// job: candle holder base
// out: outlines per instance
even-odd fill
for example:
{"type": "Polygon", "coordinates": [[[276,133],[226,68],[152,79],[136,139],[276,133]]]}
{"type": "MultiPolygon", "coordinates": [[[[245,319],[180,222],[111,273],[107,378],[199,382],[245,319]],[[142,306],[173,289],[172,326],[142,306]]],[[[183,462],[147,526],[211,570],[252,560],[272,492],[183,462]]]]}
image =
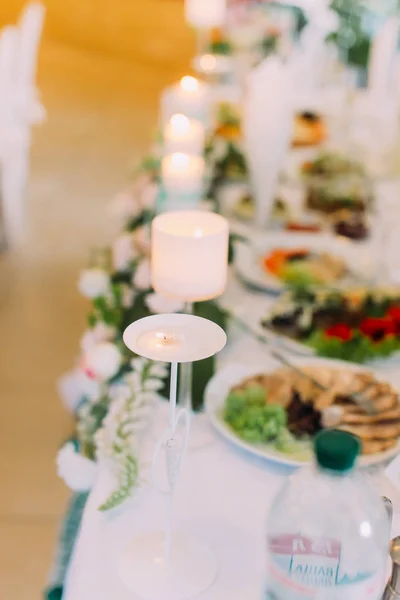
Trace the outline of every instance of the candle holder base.
{"type": "Polygon", "coordinates": [[[181,533],[173,534],[171,541],[171,551],[169,561],[166,556],[165,537],[165,532],[155,532],[136,537],[125,550],[120,559],[118,569],[119,575],[128,588],[143,599],[150,600],[188,600],[207,590],[214,583],[218,571],[216,557],[208,547],[194,537],[181,533]]]}

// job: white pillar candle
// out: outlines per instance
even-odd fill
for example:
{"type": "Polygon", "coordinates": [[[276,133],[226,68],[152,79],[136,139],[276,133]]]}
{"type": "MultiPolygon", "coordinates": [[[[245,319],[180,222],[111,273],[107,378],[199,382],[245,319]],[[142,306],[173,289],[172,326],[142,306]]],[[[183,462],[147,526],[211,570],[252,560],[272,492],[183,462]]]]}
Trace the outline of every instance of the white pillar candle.
{"type": "Polygon", "coordinates": [[[194,155],[199,155],[203,153],[205,144],[205,133],[204,128],[200,122],[189,118],[182,114],[174,114],[169,122],[165,127],[164,132],[164,153],[169,154],[179,152],[194,155]]]}
{"type": "Polygon", "coordinates": [[[208,126],[210,121],[211,101],[211,90],[209,85],[191,76],[185,76],[177,83],[165,90],[161,98],[161,118],[164,125],[169,122],[172,116],[177,113],[181,113],[190,118],[200,121],[203,125],[208,126]]]}
{"type": "Polygon", "coordinates": [[[209,29],[222,26],[226,22],[227,8],[227,0],[185,0],[185,13],[187,22],[194,27],[198,29],[209,29]]]}
{"type": "Polygon", "coordinates": [[[160,215],[153,220],[152,227],[152,283],[155,291],[169,297],[175,298],[189,302],[203,301],[214,298],[222,294],[226,286],[228,269],[229,226],[227,220],[219,215],[200,211],[180,211],[160,215]]]}
{"type": "Polygon", "coordinates": [[[174,153],[165,156],[162,161],[162,181],[167,197],[176,200],[187,198],[197,200],[201,199],[204,184],[205,162],[203,158],[182,153],[174,153]]]}

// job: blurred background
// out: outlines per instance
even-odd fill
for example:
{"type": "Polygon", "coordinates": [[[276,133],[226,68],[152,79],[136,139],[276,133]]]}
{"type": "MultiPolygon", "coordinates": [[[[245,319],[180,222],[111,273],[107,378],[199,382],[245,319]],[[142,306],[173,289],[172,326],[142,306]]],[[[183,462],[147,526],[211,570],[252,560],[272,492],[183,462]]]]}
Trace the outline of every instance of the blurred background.
{"type": "MultiPolygon", "coordinates": [[[[33,128],[26,202],[26,229],[18,244],[8,245],[4,233],[0,234],[0,387],[1,408],[0,435],[0,597],[9,600],[36,600],[42,595],[58,529],[70,492],[56,474],[55,459],[59,447],[72,431],[72,420],[58,399],[55,381],[73,364],[86,319],[87,301],[77,293],[78,272],[86,265],[89,248],[111,242],[116,232],[107,208],[111,200],[127,181],[131,167],[150,146],[154,137],[161,90],[189,72],[196,45],[195,35],[184,19],[184,0],[45,0],[45,22],[39,50],[37,80],[40,97],[33,102],[40,127],[33,128]],[[41,119],[40,104],[45,108],[47,118],[41,119]]],[[[334,0],[333,5],[341,20],[340,30],[331,37],[353,78],[351,86],[365,85],[370,42],[379,26],[391,14],[398,14],[397,0],[368,0],[368,11],[358,10],[363,3],[356,0],[334,0]]],[[[18,22],[27,3],[23,0],[6,0],[0,3],[0,29],[18,22]]],[[[7,132],[7,101],[2,89],[0,60],[0,128],[7,132]]],[[[379,118],[361,142],[366,147],[376,128],[382,131],[379,118]]],[[[398,129],[400,89],[398,77],[395,121],[398,129]]],[[[348,122],[336,123],[341,139],[348,122]]],[[[378,104],[378,113],[386,115],[386,106],[378,104]]],[[[232,4],[243,5],[244,1],[232,0],[232,4]]]]}
{"type": "MultiPolygon", "coordinates": [[[[34,130],[27,204],[27,235],[22,246],[0,253],[0,394],[1,398],[0,445],[0,596],[12,600],[35,600],[41,597],[61,516],[70,493],[56,474],[55,457],[61,442],[71,433],[71,423],[57,396],[55,382],[75,358],[79,338],[85,324],[86,301],[76,292],[77,273],[86,263],[89,247],[110,240],[111,231],[106,205],[125,182],[130,163],[146,149],[154,133],[159,94],[162,88],[186,71],[193,48],[194,36],[184,22],[183,3],[178,0],[83,0],[48,0],[43,39],[40,46],[37,82],[47,114],[47,121],[34,130]]],[[[16,23],[25,4],[22,0],[8,0],[0,3],[0,27],[16,23]]]]}

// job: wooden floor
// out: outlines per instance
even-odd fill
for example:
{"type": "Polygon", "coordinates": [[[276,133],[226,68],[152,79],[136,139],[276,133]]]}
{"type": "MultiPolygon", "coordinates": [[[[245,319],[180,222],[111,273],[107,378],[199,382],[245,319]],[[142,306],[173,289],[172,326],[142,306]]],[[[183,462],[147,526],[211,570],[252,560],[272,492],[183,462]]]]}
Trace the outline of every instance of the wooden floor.
{"type": "Polygon", "coordinates": [[[71,366],[76,356],[80,335],[85,325],[86,303],[79,297],[76,287],[77,274],[84,265],[91,245],[105,243],[112,237],[114,228],[106,212],[106,205],[126,180],[130,161],[139,155],[150,141],[155,122],[159,94],[163,86],[185,72],[189,63],[190,47],[169,67],[131,59],[127,62],[47,43],[43,48],[40,69],[40,83],[49,113],[48,123],[37,132],[33,146],[32,173],[28,200],[29,232],[26,244],[17,252],[0,255],[0,396],[1,408],[0,431],[0,598],[10,600],[38,600],[41,596],[60,519],[68,497],[68,491],[55,475],[55,458],[58,447],[71,431],[71,422],[56,396],[56,378],[71,366]]]}

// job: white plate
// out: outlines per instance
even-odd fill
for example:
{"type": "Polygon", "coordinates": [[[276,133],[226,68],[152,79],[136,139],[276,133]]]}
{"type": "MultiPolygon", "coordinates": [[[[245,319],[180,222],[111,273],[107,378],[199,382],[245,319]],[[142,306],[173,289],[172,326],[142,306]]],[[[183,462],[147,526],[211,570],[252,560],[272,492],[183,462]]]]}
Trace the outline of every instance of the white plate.
{"type": "MultiPolygon", "coordinates": [[[[256,288],[274,293],[280,293],[286,286],[285,282],[264,270],[262,266],[262,257],[278,248],[305,248],[317,252],[326,252],[343,260],[353,273],[356,267],[352,255],[352,247],[347,241],[336,238],[330,235],[301,233],[279,232],[268,232],[264,244],[255,245],[251,243],[238,242],[235,247],[235,268],[240,278],[247,284],[256,288]]],[[[353,276],[347,276],[338,280],[334,285],[341,286],[351,282],[353,276]]]]}
{"type": "MultiPolygon", "coordinates": [[[[303,466],[312,462],[312,454],[311,450],[303,457],[281,453],[268,444],[258,446],[250,444],[239,437],[224,421],[222,417],[222,411],[227,397],[232,387],[238,385],[245,379],[263,373],[270,373],[281,365],[269,357],[264,365],[245,366],[240,364],[231,364],[219,371],[210,381],[205,392],[205,406],[206,412],[216,430],[233,445],[247,451],[253,455],[263,458],[275,463],[291,467],[303,466]]],[[[314,364],[346,369],[358,372],[367,371],[362,367],[336,360],[292,358],[293,363],[299,366],[314,364]]],[[[400,440],[394,448],[387,451],[373,455],[361,456],[358,464],[363,467],[371,467],[387,462],[400,453],[400,440]]],[[[374,374],[378,379],[379,377],[375,372],[374,374]]]]}

